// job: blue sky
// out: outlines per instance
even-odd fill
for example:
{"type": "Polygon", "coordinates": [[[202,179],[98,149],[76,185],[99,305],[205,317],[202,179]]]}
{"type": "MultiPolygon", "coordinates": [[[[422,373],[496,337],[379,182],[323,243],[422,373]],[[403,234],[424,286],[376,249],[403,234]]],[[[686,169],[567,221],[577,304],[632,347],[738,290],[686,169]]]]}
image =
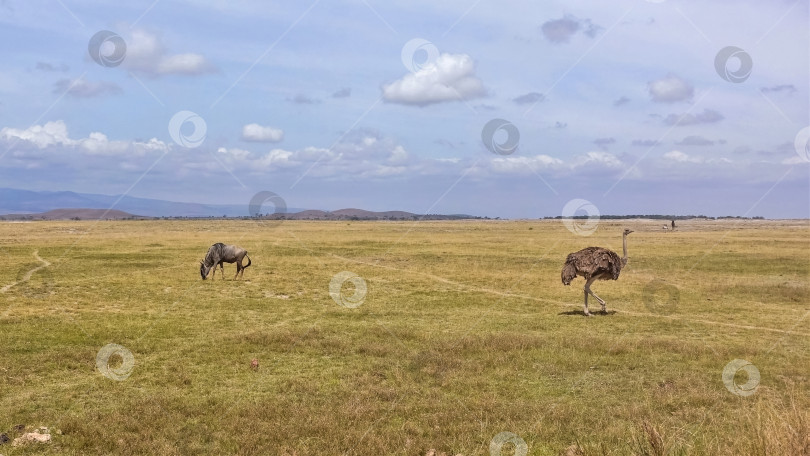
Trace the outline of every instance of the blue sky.
{"type": "MultiPolygon", "coordinates": [[[[810,14],[807,1],[539,1],[313,1],[293,2],[153,0],[116,5],[99,1],[0,1],[3,65],[0,69],[0,187],[129,195],[190,202],[247,204],[258,191],[273,191],[290,206],[332,210],[347,207],[529,218],[559,215],[569,200],[587,199],[604,214],[647,213],[810,217],[810,168],[804,128],[810,126],[810,14]],[[518,149],[492,153],[481,138],[484,126],[493,119],[504,119],[519,134],[518,149]],[[112,40],[100,47],[98,64],[88,51],[93,35],[106,29],[127,45],[119,65],[105,61],[116,48],[112,40]],[[172,135],[171,118],[185,110],[203,121],[196,126],[181,115],[172,135]]],[[[494,145],[513,139],[502,128],[494,133],[494,145]]]]}

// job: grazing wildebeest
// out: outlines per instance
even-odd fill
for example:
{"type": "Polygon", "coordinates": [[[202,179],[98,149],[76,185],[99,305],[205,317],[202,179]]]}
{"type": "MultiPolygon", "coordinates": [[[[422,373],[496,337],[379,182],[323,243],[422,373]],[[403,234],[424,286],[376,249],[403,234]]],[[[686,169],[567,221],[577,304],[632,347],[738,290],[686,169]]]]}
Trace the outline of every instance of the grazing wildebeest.
{"type": "Polygon", "coordinates": [[[216,243],[210,247],[204,259],[200,263],[200,273],[203,280],[207,278],[209,273],[213,268],[212,281],[215,276],[216,266],[220,267],[222,277],[224,280],[224,268],[223,263],[237,263],[237,271],[234,280],[238,277],[241,272],[243,278],[244,269],[252,264],[246,250],[235,245],[227,245],[220,243],[216,243]],[[242,261],[246,256],[248,259],[248,264],[242,267],[242,261]]]}

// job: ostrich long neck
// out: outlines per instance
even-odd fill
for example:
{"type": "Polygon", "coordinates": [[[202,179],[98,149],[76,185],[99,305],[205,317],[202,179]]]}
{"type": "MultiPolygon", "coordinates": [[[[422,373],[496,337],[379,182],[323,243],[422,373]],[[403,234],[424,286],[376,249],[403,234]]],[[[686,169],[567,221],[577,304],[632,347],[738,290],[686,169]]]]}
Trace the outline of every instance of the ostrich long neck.
{"type": "Polygon", "coordinates": [[[626,240],[627,238],[627,234],[623,234],[623,252],[622,265],[626,265],[627,261],[628,261],[627,244],[626,240]]]}

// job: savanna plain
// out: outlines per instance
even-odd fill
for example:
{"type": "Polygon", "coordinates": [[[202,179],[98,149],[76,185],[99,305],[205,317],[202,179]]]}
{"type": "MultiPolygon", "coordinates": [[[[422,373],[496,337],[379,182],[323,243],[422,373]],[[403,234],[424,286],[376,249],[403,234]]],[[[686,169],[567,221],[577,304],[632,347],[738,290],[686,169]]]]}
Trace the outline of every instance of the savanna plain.
{"type": "Polygon", "coordinates": [[[513,455],[810,455],[810,301],[810,226],[807,221],[683,220],[673,232],[649,220],[601,220],[592,236],[576,236],[558,220],[512,221],[349,222],[248,220],[0,222],[0,431],[13,439],[29,428],[48,427],[50,444],[0,445],[1,454],[131,454],[428,455],[513,455]],[[628,238],[629,261],[618,281],[597,281],[592,289],[608,302],[606,314],[591,300],[592,318],[582,314],[583,279],[563,287],[559,274],[567,254],[593,244],[621,252],[621,230],[636,230],[628,238]],[[235,281],[236,266],[225,264],[225,280],[200,280],[199,261],[214,242],[235,243],[248,250],[252,265],[235,281]],[[120,344],[132,356],[110,355],[107,368],[122,375],[106,377],[97,365],[100,350],[109,344],[120,344]],[[724,382],[723,370],[734,360],[744,360],[757,369],[759,378],[744,368],[724,382]],[[329,283],[344,270],[361,278],[346,281],[333,300],[329,283]],[[497,435],[515,436],[498,448],[490,446],[497,435]]]}

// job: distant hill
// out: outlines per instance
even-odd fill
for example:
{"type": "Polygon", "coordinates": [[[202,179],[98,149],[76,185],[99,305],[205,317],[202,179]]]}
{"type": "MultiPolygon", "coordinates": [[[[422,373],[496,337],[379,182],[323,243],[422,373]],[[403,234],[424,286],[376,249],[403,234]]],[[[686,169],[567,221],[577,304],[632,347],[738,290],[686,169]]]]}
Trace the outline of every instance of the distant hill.
{"type": "MultiPolygon", "coordinates": [[[[0,188],[0,214],[41,213],[57,209],[69,208],[108,209],[112,207],[117,210],[149,217],[237,217],[249,215],[248,203],[241,205],[214,205],[166,201],[162,200],[116,195],[84,194],[66,191],[52,192],[42,192],[4,188],[0,188]]],[[[296,212],[304,209],[288,208],[288,212],[296,212]]]]}
{"type": "MultiPolygon", "coordinates": [[[[437,214],[421,215],[403,211],[394,211],[376,212],[358,209],[343,209],[331,212],[316,210],[306,210],[295,213],[273,214],[261,218],[266,219],[304,220],[453,220],[481,218],[467,215],[443,215],[437,214]]],[[[56,209],[41,213],[23,214],[12,214],[0,215],[0,220],[131,220],[156,218],[137,215],[118,210],[75,208],[68,208],[64,209],[56,209]]]]}
{"type": "MultiPolygon", "coordinates": [[[[13,220],[33,219],[43,220],[73,219],[78,218],[83,220],[164,217],[208,218],[213,217],[250,217],[248,205],[211,205],[168,201],[117,195],[84,194],[66,191],[52,192],[42,192],[4,188],[0,188],[0,219],[13,220]],[[114,205],[114,210],[104,213],[114,205]]],[[[265,218],[274,219],[315,220],[445,220],[481,218],[463,214],[443,215],[437,214],[421,215],[403,211],[391,211],[377,212],[351,208],[333,211],[311,210],[296,208],[287,208],[286,213],[272,214],[265,218]]]]}
{"type": "Polygon", "coordinates": [[[294,213],[280,214],[275,214],[264,218],[275,219],[300,220],[449,220],[482,218],[464,214],[454,214],[450,215],[436,214],[423,215],[402,211],[389,211],[377,212],[352,208],[333,211],[311,210],[306,210],[294,213]]]}
{"type": "Polygon", "coordinates": [[[74,209],[68,208],[66,209],[56,209],[42,213],[28,214],[11,214],[0,216],[0,220],[111,220],[134,219],[143,219],[148,217],[139,216],[118,210],[92,209],[74,209]]]}

